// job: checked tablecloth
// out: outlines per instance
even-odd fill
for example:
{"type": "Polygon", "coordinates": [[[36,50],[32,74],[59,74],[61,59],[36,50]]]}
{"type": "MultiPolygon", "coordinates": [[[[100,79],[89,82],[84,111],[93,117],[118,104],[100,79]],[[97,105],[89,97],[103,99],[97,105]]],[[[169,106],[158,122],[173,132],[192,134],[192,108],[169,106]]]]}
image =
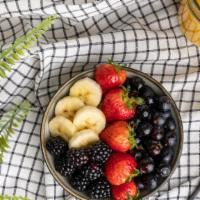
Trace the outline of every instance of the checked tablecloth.
{"type": "MultiPolygon", "coordinates": [[[[184,128],[184,143],[180,163],[169,182],[150,199],[167,200],[185,200],[199,182],[200,178],[200,61],[200,49],[191,44],[180,32],[177,17],[179,1],[173,0],[105,0],[96,1],[86,0],[0,0],[0,51],[17,38],[21,36],[48,15],[56,14],[60,17],[49,31],[45,35],[44,39],[39,41],[38,45],[30,51],[28,56],[15,66],[13,71],[8,75],[8,79],[0,79],[0,116],[16,102],[27,98],[32,104],[31,111],[21,127],[15,130],[15,134],[10,140],[10,147],[5,156],[4,162],[0,167],[0,195],[11,194],[26,196],[32,200],[54,199],[59,200],[67,199],[71,200],[75,199],[64,191],[52,178],[44,162],[40,148],[39,137],[42,115],[49,101],[60,86],[70,78],[80,72],[94,67],[101,62],[105,62],[111,57],[114,61],[126,63],[128,67],[140,70],[150,75],[163,84],[166,89],[170,92],[180,110],[184,128]]],[[[195,199],[200,199],[200,195],[195,199]]]]}

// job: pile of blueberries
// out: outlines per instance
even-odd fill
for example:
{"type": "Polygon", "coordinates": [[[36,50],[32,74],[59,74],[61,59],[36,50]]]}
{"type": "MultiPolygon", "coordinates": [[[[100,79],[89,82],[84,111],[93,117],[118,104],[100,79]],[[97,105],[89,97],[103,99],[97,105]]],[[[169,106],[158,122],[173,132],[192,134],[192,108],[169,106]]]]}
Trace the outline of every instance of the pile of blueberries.
{"type": "Polygon", "coordinates": [[[142,97],[145,101],[145,103],[137,108],[136,116],[130,122],[134,128],[137,146],[137,148],[133,149],[130,153],[134,156],[138,163],[138,168],[140,172],[140,175],[134,179],[142,195],[146,194],[157,187],[158,185],[162,183],[165,178],[168,177],[171,171],[172,163],[176,151],[177,141],[176,124],[174,119],[171,113],[171,107],[172,107],[170,98],[167,96],[161,96],[157,95],[153,89],[145,84],[145,83],[140,77],[134,76],[135,77],[128,78],[124,85],[129,92],[129,96],[137,96],[142,97]]]}

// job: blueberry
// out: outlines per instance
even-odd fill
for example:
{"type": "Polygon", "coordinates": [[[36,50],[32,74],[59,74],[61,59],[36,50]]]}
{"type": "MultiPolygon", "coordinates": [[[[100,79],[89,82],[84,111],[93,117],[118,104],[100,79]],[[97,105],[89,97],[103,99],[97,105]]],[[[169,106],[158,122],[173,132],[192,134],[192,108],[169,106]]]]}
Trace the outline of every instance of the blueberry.
{"type": "Polygon", "coordinates": [[[144,149],[140,148],[136,149],[135,149],[131,151],[131,153],[134,157],[137,162],[141,161],[142,159],[147,157],[148,156],[146,151],[144,149]]]}
{"type": "Polygon", "coordinates": [[[158,184],[158,180],[155,174],[146,174],[148,175],[144,175],[142,178],[142,181],[146,187],[150,190],[152,190],[156,188],[158,184]]]}
{"type": "Polygon", "coordinates": [[[134,181],[137,187],[140,191],[146,189],[147,189],[145,184],[142,180],[142,177],[140,176],[137,177],[136,178],[135,176],[134,181]]]}
{"type": "Polygon", "coordinates": [[[168,118],[164,126],[165,128],[166,129],[170,131],[171,131],[175,130],[176,126],[176,124],[173,118],[168,118]]]}
{"type": "Polygon", "coordinates": [[[149,154],[154,157],[159,155],[161,153],[162,147],[161,143],[156,141],[151,141],[147,147],[149,154]]]}
{"type": "Polygon", "coordinates": [[[158,126],[160,126],[164,125],[164,124],[166,120],[162,115],[162,113],[156,112],[155,114],[154,112],[153,119],[153,123],[158,126]]]}
{"type": "Polygon", "coordinates": [[[152,130],[152,125],[150,123],[146,122],[143,123],[142,121],[138,126],[136,130],[136,134],[137,133],[136,135],[139,137],[143,137],[146,136],[150,134],[152,130]]]}
{"type": "Polygon", "coordinates": [[[149,119],[151,115],[150,114],[150,110],[148,106],[146,105],[142,105],[138,107],[137,114],[140,119],[144,120],[148,120],[149,119]]]}
{"type": "Polygon", "coordinates": [[[161,151],[160,158],[160,162],[162,162],[166,164],[168,164],[172,161],[174,153],[173,151],[170,147],[166,147],[161,151]]]}
{"type": "Polygon", "coordinates": [[[132,87],[131,89],[131,78],[127,78],[124,84],[123,83],[124,87],[127,87],[125,88],[129,91],[131,91],[132,87]]]}
{"type": "Polygon", "coordinates": [[[167,96],[161,96],[159,99],[158,106],[160,110],[165,111],[169,111],[171,109],[171,105],[170,98],[167,96]]]}
{"type": "Polygon", "coordinates": [[[156,103],[156,101],[155,97],[151,96],[147,96],[145,99],[146,104],[148,105],[152,105],[156,103]]]}
{"type": "Polygon", "coordinates": [[[145,98],[150,97],[151,97],[155,96],[154,91],[148,86],[143,86],[139,91],[139,95],[145,98]]]}
{"type": "Polygon", "coordinates": [[[171,112],[169,111],[165,111],[167,112],[160,112],[162,116],[166,119],[170,117],[171,116],[171,112]]]}
{"type": "Polygon", "coordinates": [[[164,137],[164,129],[161,127],[154,127],[152,131],[151,136],[152,140],[159,141],[164,137]]]}
{"type": "Polygon", "coordinates": [[[144,81],[139,77],[136,76],[132,77],[130,81],[131,87],[132,89],[136,89],[138,92],[144,85],[144,81]]]}
{"type": "Polygon", "coordinates": [[[175,132],[173,131],[169,131],[171,132],[167,132],[163,140],[163,145],[167,147],[169,146],[170,147],[174,147],[176,145],[177,141],[177,137],[175,132]]]}
{"type": "Polygon", "coordinates": [[[157,167],[157,171],[158,175],[162,177],[163,178],[168,177],[171,171],[171,167],[167,164],[164,164],[163,163],[159,164],[159,166],[157,167]]]}
{"type": "Polygon", "coordinates": [[[139,145],[141,144],[141,138],[137,137],[135,137],[136,144],[139,145]]]}
{"type": "Polygon", "coordinates": [[[150,173],[154,171],[154,162],[152,158],[150,157],[148,157],[143,159],[139,162],[138,167],[139,169],[141,174],[146,174],[150,173]]]}

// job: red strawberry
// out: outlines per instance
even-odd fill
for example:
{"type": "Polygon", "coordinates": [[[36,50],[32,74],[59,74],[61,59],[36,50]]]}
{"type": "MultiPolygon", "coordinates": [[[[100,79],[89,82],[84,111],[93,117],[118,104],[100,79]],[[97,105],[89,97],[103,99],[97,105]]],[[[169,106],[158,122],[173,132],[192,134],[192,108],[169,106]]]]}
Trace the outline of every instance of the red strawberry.
{"type": "Polygon", "coordinates": [[[112,153],[108,160],[106,161],[105,168],[105,176],[109,182],[113,185],[118,185],[122,184],[126,182],[129,182],[132,178],[138,174],[138,170],[136,169],[137,165],[136,161],[135,160],[131,155],[124,153],[118,152],[114,152],[116,153],[112,153]]]}
{"type": "Polygon", "coordinates": [[[117,87],[121,85],[125,82],[126,78],[126,71],[122,69],[122,66],[118,64],[115,64],[111,62],[109,64],[105,63],[101,64],[96,68],[95,73],[95,79],[100,85],[104,93],[110,89],[117,87]]]}
{"type": "Polygon", "coordinates": [[[125,121],[118,121],[114,122],[106,128],[103,131],[100,135],[100,139],[110,146],[112,149],[117,151],[124,152],[128,151],[128,150],[133,148],[136,144],[134,136],[130,128],[128,123],[125,121]]]}
{"type": "Polygon", "coordinates": [[[133,98],[129,98],[126,90],[120,88],[116,88],[108,92],[103,100],[101,108],[104,113],[106,117],[107,121],[120,120],[127,120],[133,118],[135,114],[136,110],[136,99],[132,97],[133,98]]]}
{"type": "Polygon", "coordinates": [[[135,199],[139,200],[139,197],[138,190],[135,183],[131,181],[132,182],[125,183],[121,185],[117,186],[112,186],[112,194],[113,200],[137,200],[135,199]]]}

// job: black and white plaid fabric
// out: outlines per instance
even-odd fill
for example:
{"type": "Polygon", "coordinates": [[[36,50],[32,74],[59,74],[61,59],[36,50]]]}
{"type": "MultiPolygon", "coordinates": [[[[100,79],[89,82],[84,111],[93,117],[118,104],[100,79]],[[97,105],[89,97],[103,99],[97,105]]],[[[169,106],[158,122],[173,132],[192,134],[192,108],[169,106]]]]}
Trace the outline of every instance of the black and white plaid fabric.
{"type": "MultiPolygon", "coordinates": [[[[4,163],[0,167],[0,194],[16,194],[39,200],[48,199],[64,200],[62,199],[75,200],[75,198],[66,193],[52,178],[44,162],[40,148],[39,133],[43,112],[49,101],[60,86],[70,78],[82,71],[95,67],[98,63],[105,62],[110,58],[117,62],[126,63],[129,67],[143,71],[161,82],[171,94],[180,110],[184,128],[184,142],[183,151],[180,163],[169,182],[157,193],[151,199],[166,200],[184,200],[188,197],[200,180],[200,112],[200,49],[191,44],[180,32],[177,16],[179,1],[173,0],[105,0],[95,1],[89,0],[0,0],[0,51],[43,19],[49,15],[56,14],[60,16],[52,28],[45,34],[44,39],[39,41],[38,45],[30,51],[28,56],[14,67],[14,71],[8,74],[8,79],[0,79],[0,114],[7,110],[17,101],[28,99],[32,105],[31,112],[21,127],[15,130],[16,134],[10,140],[10,149],[5,155],[4,163]]],[[[200,195],[195,199],[200,199],[200,195]]]]}

